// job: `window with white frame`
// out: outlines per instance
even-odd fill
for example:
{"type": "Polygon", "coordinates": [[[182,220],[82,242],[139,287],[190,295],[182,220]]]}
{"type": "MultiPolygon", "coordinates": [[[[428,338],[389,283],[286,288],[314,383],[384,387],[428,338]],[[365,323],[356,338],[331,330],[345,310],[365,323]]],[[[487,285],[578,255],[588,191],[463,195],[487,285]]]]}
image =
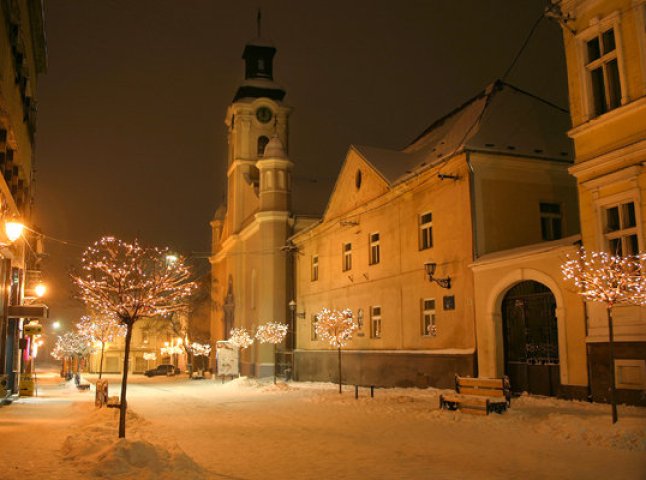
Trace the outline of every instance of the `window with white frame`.
{"type": "Polygon", "coordinates": [[[637,215],[635,201],[627,201],[617,204],[604,206],[603,211],[604,233],[607,251],[611,254],[624,256],[631,255],[635,255],[639,253],[639,245],[637,227],[637,215]]]}
{"type": "Polygon", "coordinates": [[[317,341],[318,339],[318,335],[316,331],[317,314],[313,314],[311,317],[311,340],[313,341],[317,341]]]}
{"type": "Polygon", "coordinates": [[[381,306],[373,306],[370,308],[371,326],[371,338],[381,338],[382,332],[381,310],[381,306]]]}
{"type": "Polygon", "coordinates": [[[319,260],[318,255],[312,255],[311,260],[311,281],[317,281],[319,276],[319,260]]]}
{"type": "Polygon", "coordinates": [[[562,238],[562,220],[561,205],[557,203],[547,203],[541,202],[539,206],[540,210],[542,240],[548,241],[562,238]]]}
{"type": "Polygon", "coordinates": [[[346,271],[351,270],[352,266],[352,244],[350,243],[344,243],[342,247],[343,261],[343,271],[346,271]]]}
{"type": "Polygon", "coordinates": [[[436,336],[436,316],[435,299],[423,299],[422,302],[421,331],[422,336],[436,336]]]}
{"type": "Polygon", "coordinates": [[[433,246],[432,231],[432,213],[430,212],[419,215],[419,249],[422,250],[430,248],[433,246]]]}
{"type": "Polygon", "coordinates": [[[583,46],[584,63],[588,78],[590,118],[595,117],[621,106],[622,92],[616,33],[616,24],[609,24],[604,21],[593,35],[586,35],[583,46]]]}
{"type": "Polygon", "coordinates": [[[369,264],[372,265],[380,263],[380,235],[377,231],[377,233],[372,233],[369,235],[369,239],[370,245],[369,243],[370,253],[369,264]]]}

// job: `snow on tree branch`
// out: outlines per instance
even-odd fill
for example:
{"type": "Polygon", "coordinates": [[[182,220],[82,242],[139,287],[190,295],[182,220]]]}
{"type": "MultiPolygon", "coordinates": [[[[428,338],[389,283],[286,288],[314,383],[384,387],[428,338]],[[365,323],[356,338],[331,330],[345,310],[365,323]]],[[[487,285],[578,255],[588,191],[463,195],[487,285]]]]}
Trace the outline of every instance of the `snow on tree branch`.
{"type": "Polygon", "coordinates": [[[255,335],[256,339],[262,343],[267,343],[278,344],[282,342],[286,335],[288,327],[287,324],[280,323],[274,322],[270,322],[265,324],[258,327],[255,335]]]}
{"type": "Polygon", "coordinates": [[[78,333],[69,332],[57,337],[56,345],[52,350],[51,355],[57,360],[76,356],[81,357],[93,353],[91,337],[90,336],[78,333]]]}
{"type": "Polygon", "coordinates": [[[195,342],[194,341],[191,345],[192,350],[194,355],[197,356],[201,356],[208,357],[210,354],[211,350],[211,346],[208,344],[202,344],[195,342]]]}
{"type": "Polygon", "coordinates": [[[82,257],[82,272],[71,277],[78,290],[81,299],[90,309],[119,317],[121,323],[127,324],[139,318],[167,314],[185,307],[184,302],[196,286],[190,279],[191,272],[181,259],[171,262],[167,261],[166,256],[169,250],[142,246],[135,240],[132,244],[110,237],[104,237],[86,249],[82,257]]]}
{"type": "Polygon", "coordinates": [[[235,346],[240,349],[245,349],[252,345],[254,341],[254,339],[248,331],[242,327],[237,328],[233,328],[230,332],[229,338],[229,342],[235,346]]]}
{"type": "Polygon", "coordinates": [[[573,282],[579,294],[587,300],[606,303],[610,308],[616,304],[629,304],[642,305],[646,304],[646,277],[643,273],[645,254],[637,256],[612,256],[604,252],[587,252],[582,247],[573,259],[568,258],[561,268],[565,279],[573,282]]]}
{"type": "Polygon", "coordinates": [[[105,315],[95,316],[83,315],[77,325],[78,332],[91,338],[93,342],[97,342],[103,344],[113,342],[118,335],[122,337],[126,335],[126,329],[125,325],[120,324],[118,318],[114,316],[105,315]]]}
{"type": "Polygon", "coordinates": [[[357,330],[358,326],[353,320],[353,315],[351,309],[346,309],[342,311],[332,310],[325,308],[316,315],[315,329],[316,333],[323,341],[327,341],[333,348],[340,348],[346,345],[352,339],[353,333],[357,330]]]}

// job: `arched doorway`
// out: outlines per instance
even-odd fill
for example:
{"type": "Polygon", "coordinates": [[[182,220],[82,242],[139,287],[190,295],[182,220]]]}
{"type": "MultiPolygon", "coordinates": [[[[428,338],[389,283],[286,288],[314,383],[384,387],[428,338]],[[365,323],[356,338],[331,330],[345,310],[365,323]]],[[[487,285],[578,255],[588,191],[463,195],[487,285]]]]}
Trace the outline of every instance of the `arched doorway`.
{"type": "Polygon", "coordinates": [[[512,390],[519,393],[525,391],[532,394],[552,396],[557,394],[560,385],[559,368],[558,331],[556,313],[556,300],[549,288],[538,282],[530,280],[518,283],[507,292],[502,301],[502,318],[505,374],[509,376],[512,390]]]}

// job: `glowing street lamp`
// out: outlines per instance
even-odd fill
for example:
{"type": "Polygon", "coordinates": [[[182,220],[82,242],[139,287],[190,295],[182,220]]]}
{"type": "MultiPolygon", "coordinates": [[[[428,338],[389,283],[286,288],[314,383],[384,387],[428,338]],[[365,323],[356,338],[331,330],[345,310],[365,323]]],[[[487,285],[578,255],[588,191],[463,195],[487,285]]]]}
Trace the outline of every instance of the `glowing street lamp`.
{"type": "Polygon", "coordinates": [[[56,330],[60,329],[61,325],[60,321],[55,321],[52,323],[52,327],[55,331],[56,330]]]}
{"type": "Polygon", "coordinates": [[[8,239],[11,243],[15,242],[22,234],[24,229],[24,225],[20,222],[16,220],[10,220],[5,223],[5,232],[8,239]]]}
{"type": "Polygon", "coordinates": [[[38,283],[34,288],[34,292],[37,298],[42,298],[45,294],[47,290],[47,289],[46,285],[42,283],[38,283]]]}

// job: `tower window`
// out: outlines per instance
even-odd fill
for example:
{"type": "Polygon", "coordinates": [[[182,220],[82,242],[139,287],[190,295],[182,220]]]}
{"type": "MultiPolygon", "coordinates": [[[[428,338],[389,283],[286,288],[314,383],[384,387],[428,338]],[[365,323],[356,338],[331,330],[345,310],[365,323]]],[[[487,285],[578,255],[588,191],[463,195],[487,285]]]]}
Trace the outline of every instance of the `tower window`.
{"type": "Polygon", "coordinates": [[[261,136],[258,138],[257,145],[257,151],[258,157],[262,157],[264,154],[265,147],[266,147],[269,141],[269,138],[265,136],[261,136]]]}

